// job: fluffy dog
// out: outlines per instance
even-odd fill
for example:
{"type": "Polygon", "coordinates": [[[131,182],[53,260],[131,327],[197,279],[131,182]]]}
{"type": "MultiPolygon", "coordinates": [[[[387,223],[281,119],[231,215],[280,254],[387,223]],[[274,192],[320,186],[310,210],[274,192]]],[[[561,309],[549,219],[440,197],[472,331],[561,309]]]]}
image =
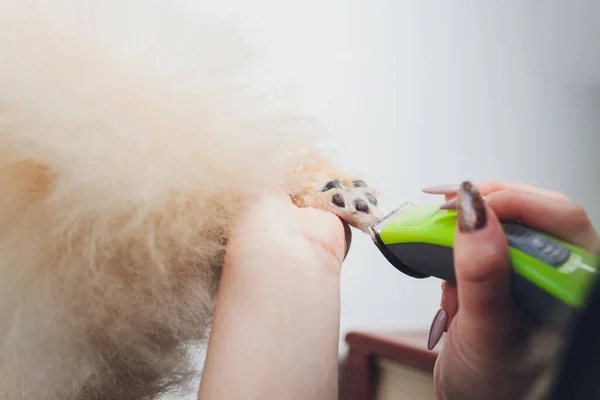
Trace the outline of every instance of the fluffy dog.
{"type": "Polygon", "coordinates": [[[185,348],[206,338],[229,229],[245,199],[272,185],[284,187],[298,206],[328,209],[361,230],[380,216],[376,192],[362,180],[340,171],[316,151],[318,135],[306,118],[288,111],[255,83],[251,62],[230,28],[193,19],[179,1],[108,0],[0,0],[0,263],[0,397],[4,400],[45,400],[148,399],[182,384],[196,372],[185,348]]]}

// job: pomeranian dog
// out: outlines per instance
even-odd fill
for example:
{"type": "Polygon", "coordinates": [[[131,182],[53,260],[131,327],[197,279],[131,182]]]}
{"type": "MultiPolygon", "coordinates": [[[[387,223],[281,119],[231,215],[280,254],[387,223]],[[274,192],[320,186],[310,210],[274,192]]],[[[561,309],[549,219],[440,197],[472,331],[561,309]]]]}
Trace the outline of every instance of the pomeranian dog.
{"type": "Polygon", "coordinates": [[[252,63],[240,40],[229,27],[199,20],[186,11],[183,1],[107,0],[0,0],[0,275],[0,399],[5,400],[64,400],[149,399],[182,385],[197,372],[187,346],[205,340],[210,322],[228,233],[244,200],[275,184],[286,189],[295,205],[329,210],[362,231],[380,216],[376,191],[355,176],[341,171],[317,151],[317,132],[303,115],[288,110],[259,87],[252,75],[252,63]]]}

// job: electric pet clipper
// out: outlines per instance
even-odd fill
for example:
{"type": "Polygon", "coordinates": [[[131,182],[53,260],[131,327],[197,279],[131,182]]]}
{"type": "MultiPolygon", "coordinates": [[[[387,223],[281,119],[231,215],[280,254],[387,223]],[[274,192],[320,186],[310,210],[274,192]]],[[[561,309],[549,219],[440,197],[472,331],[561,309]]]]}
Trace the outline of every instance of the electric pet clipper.
{"type": "MultiPolygon", "coordinates": [[[[511,275],[513,295],[517,307],[535,322],[559,331],[564,331],[570,327],[570,322],[578,313],[585,303],[590,286],[596,281],[600,259],[579,247],[527,227],[519,223],[502,223],[507,236],[512,267],[511,275]]],[[[394,267],[408,276],[421,279],[432,276],[452,283],[456,283],[453,262],[453,245],[456,226],[456,210],[442,210],[438,205],[424,206],[417,206],[411,203],[405,203],[397,209],[385,216],[369,228],[372,239],[381,252],[394,267]]]]}

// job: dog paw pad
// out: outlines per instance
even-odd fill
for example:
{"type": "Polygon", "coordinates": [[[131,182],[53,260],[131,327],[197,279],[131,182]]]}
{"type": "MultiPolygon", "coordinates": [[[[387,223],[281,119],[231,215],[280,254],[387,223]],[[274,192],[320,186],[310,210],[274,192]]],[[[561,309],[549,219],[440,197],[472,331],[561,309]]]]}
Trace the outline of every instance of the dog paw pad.
{"type": "Polygon", "coordinates": [[[367,203],[363,200],[361,199],[358,199],[354,200],[354,207],[357,211],[365,213],[369,213],[369,207],[367,203]]]}
{"type": "Polygon", "coordinates": [[[334,179],[336,180],[329,181],[325,184],[321,190],[321,192],[325,192],[335,188],[339,189],[343,188],[342,182],[338,179],[334,179]]]}
{"type": "Polygon", "coordinates": [[[376,206],[378,205],[378,201],[376,197],[370,193],[365,193],[364,195],[368,202],[373,205],[376,206]]]}
{"type": "Polygon", "coordinates": [[[352,226],[363,231],[376,222],[381,218],[382,214],[378,207],[378,202],[377,191],[369,186],[364,180],[355,180],[333,179],[321,185],[316,185],[321,190],[307,201],[309,205],[332,212],[352,226]]]}
{"type": "Polygon", "coordinates": [[[345,208],[345,201],[343,195],[340,193],[335,193],[331,198],[331,202],[337,207],[341,208],[345,208]]]}

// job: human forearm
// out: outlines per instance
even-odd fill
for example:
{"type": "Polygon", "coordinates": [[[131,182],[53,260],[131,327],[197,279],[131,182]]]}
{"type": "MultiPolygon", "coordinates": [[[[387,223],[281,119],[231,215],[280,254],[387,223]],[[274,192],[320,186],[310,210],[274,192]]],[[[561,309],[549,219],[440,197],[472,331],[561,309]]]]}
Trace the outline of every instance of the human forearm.
{"type": "Polygon", "coordinates": [[[323,260],[285,255],[263,254],[251,259],[231,261],[225,265],[218,296],[214,320],[199,398],[209,400],[240,398],[249,399],[335,399],[337,392],[337,358],[339,330],[340,292],[339,275],[319,267],[323,260]]]}

